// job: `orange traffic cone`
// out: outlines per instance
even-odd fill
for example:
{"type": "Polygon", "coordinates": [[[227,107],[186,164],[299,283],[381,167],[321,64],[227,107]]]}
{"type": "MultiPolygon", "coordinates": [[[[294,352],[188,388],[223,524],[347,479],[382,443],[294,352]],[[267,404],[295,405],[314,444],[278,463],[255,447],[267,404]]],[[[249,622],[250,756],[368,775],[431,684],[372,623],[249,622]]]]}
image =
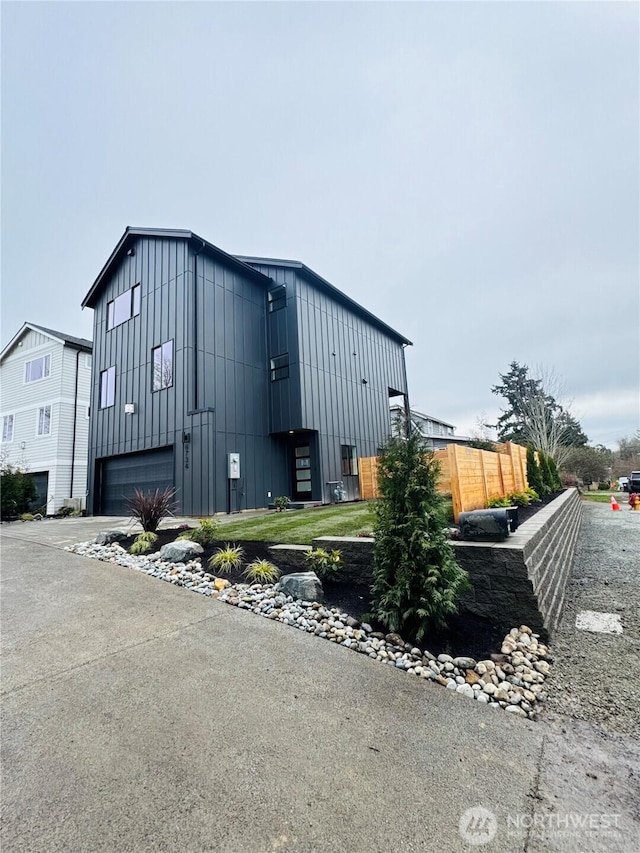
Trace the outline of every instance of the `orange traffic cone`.
{"type": "Polygon", "coordinates": [[[620,511],[620,507],[617,502],[613,494],[610,498],[611,503],[611,507],[613,511],[620,511]]]}

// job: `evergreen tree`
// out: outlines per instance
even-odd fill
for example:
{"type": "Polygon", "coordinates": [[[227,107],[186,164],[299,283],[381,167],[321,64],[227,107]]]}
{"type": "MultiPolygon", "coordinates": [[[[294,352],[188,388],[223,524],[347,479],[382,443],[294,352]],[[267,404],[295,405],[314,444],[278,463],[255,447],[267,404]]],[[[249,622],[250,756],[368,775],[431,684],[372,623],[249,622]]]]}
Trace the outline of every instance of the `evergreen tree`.
{"type": "Polygon", "coordinates": [[[546,494],[550,494],[555,491],[554,482],[549,463],[550,458],[542,451],[538,451],[538,465],[541,477],[545,490],[546,494]]]}
{"type": "Polygon", "coordinates": [[[529,487],[533,489],[537,493],[539,497],[544,497],[546,493],[543,481],[533,447],[530,444],[527,448],[527,478],[529,487]]]}
{"type": "Polygon", "coordinates": [[[373,586],[373,615],[392,631],[404,631],[419,641],[429,629],[443,626],[447,617],[457,611],[457,598],[469,587],[467,574],[455,561],[453,550],[445,532],[441,498],[436,489],[440,468],[432,454],[425,450],[423,437],[413,430],[406,438],[392,437],[381,450],[378,461],[378,483],[381,497],[376,504],[373,586]]]}
{"type": "Polygon", "coordinates": [[[552,478],[553,486],[553,490],[556,491],[562,489],[562,483],[561,479],[555,460],[550,455],[547,459],[552,478]]]}

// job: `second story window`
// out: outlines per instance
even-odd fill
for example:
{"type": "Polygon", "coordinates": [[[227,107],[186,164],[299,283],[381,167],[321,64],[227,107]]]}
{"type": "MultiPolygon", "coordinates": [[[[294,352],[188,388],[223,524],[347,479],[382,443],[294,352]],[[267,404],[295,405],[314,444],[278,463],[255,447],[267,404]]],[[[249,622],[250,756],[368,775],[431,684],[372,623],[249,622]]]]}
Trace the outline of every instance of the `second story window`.
{"type": "Polygon", "coordinates": [[[2,443],[9,443],[13,441],[14,423],[14,415],[10,414],[3,417],[2,422],[2,443]]]}
{"type": "Polygon", "coordinates": [[[100,409],[108,408],[115,404],[115,365],[100,373],[100,398],[99,405],[100,409]]]}
{"type": "Polygon", "coordinates": [[[282,285],[271,289],[268,294],[269,313],[282,309],[286,307],[286,285],[282,285]]]}
{"type": "Polygon", "coordinates": [[[140,285],[139,283],[107,304],[107,329],[110,330],[122,324],[140,313],[140,285]]]}
{"type": "Polygon", "coordinates": [[[45,436],[51,434],[51,406],[47,405],[39,408],[38,413],[37,432],[37,436],[45,436]]]}
{"type": "Polygon", "coordinates": [[[27,362],[25,366],[25,383],[29,383],[38,381],[48,377],[50,375],[51,363],[51,355],[47,355],[27,362]]]}
{"type": "Polygon", "coordinates": [[[270,366],[271,382],[289,378],[289,358],[288,353],[286,354],[278,355],[270,360],[270,366]]]}
{"type": "Polygon", "coordinates": [[[173,385],[173,341],[171,340],[153,349],[152,353],[153,363],[153,391],[165,389],[173,385]]]}

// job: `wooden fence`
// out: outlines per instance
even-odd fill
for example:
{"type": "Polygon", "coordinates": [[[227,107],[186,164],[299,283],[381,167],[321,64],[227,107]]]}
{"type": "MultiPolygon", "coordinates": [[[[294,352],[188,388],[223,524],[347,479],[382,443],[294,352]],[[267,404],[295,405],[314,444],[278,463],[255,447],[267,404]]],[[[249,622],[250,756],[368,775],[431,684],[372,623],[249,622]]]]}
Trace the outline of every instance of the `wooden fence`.
{"type": "MultiPolygon", "coordinates": [[[[454,516],[456,523],[461,512],[484,508],[492,498],[503,496],[511,492],[522,491],[527,488],[526,465],[526,448],[512,443],[496,445],[497,452],[484,451],[473,448],[451,444],[433,454],[439,463],[441,474],[437,490],[442,494],[451,494],[454,516]]],[[[378,457],[359,458],[359,473],[360,495],[362,499],[378,498],[377,474],[378,457]]]]}

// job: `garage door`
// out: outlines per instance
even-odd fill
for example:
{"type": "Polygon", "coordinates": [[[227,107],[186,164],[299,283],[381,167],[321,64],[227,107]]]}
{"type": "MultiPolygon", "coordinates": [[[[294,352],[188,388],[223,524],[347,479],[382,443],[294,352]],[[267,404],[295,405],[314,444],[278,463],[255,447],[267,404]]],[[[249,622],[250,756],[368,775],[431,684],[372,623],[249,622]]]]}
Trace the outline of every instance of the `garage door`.
{"type": "Polygon", "coordinates": [[[136,488],[144,492],[159,490],[174,486],[174,473],[173,446],[159,450],[124,455],[103,460],[101,467],[101,483],[98,513],[106,515],[128,515],[126,499],[132,497],[136,488]]]}
{"type": "Polygon", "coordinates": [[[43,511],[46,515],[48,498],[48,471],[43,472],[36,472],[32,474],[33,481],[37,492],[36,498],[30,503],[30,512],[43,511]]]}

